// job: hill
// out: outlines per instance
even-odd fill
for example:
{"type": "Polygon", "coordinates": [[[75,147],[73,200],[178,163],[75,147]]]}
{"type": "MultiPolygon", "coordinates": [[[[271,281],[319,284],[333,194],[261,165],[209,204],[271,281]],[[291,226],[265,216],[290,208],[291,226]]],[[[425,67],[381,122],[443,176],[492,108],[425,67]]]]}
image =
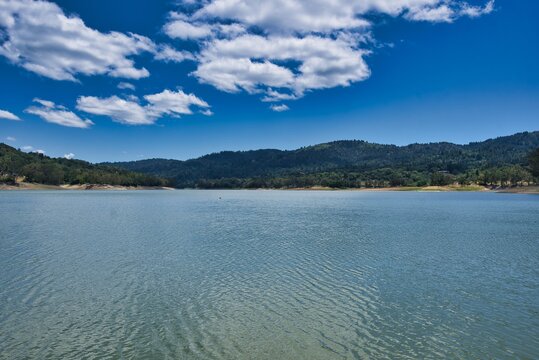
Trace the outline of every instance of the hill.
{"type": "Polygon", "coordinates": [[[18,178],[23,178],[25,182],[53,185],[99,184],[130,186],[164,186],[166,181],[150,174],[137,173],[124,169],[114,168],[110,166],[93,164],[79,160],[59,158],[53,158],[37,153],[26,153],[0,142],[0,183],[16,184],[18,178]]]}
{"type": "Polygon", "coordinates": [[[165,159],[152,159],[129,162],[106,163],[113,166],[170,179],[176,187],[216,188],[283,188],[320,186],[357,188],[364,187],[445,185],[456,181],[463,184],[478,183],[488,185],[505,185],[531,182],[533,178],[528,169],[528,156],[534,149],[539,148],[539,131],[516,134],[463,145],[459,145],[445,142],[402,146],[379,144],[356,140],[331,142],[288,151],[271,149],[216,153],[185,161],[165,159]]]}

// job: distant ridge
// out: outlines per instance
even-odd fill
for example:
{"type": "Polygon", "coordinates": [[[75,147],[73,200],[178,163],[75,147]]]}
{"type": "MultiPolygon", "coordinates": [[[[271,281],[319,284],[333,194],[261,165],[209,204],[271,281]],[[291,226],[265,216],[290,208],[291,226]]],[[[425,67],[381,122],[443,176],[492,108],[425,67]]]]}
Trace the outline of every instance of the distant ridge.
{"type": "Polygon", "coordinates": [[[92,188],[96,185],[110,185],[135,187],[142,186],[150,186],[157,187],[166,185],[166,181],[149,174],[134,173],[125,169],[113,168],[108,166],[92,164],[81,160],[58,158],[52,158],[36,152],[30,153],[23,152],[8,145],[0,143],[0,184],[6,184],[14,186],[18,186],[20,182],[50,185],[91,185],[84,188],[92,188]]]}
{"type": "Polygon", "coordinates": [[[401,186],[421,186],[437,183],[459,182],[466,183],[512,183],[533,181],[527,169],[529,154],[539,146],[539,131],[521,133],[462,145],[445,142],[401,146],[376,144],[358,140],[337,141],[304,147],[294,150],[282,150],[268,149],[245,151],[224,151],[185,161],[166,159],[151,159],[128,162],[106,163],[107,165],[170,179],[176,187],[216,188],[287,187],[323,186],[340,187],[401,186]],[[506,180],[507,175],[513,179],[506,180]]]}

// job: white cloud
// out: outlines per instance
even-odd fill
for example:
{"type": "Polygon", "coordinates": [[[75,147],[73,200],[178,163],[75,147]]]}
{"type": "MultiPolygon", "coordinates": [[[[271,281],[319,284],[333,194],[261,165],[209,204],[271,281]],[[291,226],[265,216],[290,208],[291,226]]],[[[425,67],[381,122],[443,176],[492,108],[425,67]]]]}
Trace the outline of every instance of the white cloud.
{"type": "Polygon", "coordinates": [[[236,23],[229,24],[207,23],[203,21],[199,21],[184,14],[176,12],[171,12],[169,15],[169,21],[164,25],[163,30],[170,38],[186,40],[198,40],[213,37],[234,37],[246,33],[246,29],[243,25],[236,23]]]}
{"type": "Polygon", "coordinates": [[[237,92],[243,89],[249,92],[253,93],[257,91],[257,87],[261,84],[274,87],[288,87],[292,86],[294,75],[290,70],[285,67],[276,65],[268,61],[260,62],[253,62],[251,59],[245,58],[238,59],[222,57],[204,59],[193,74],[202,82],[210,84],[221,90],[228,92],[237,92]]]}
{"type": "Polygon", "coordinates": [[[116,86],[120,89],[126,89],[133,90],[133,92],[136,88],[135,85],[134,85],[130,83],[125,82],[121,82],[116,86]]]}
{"type": "Polygon", "coordinates": [[[0,27],[5,29],[6,37],[0,48],[0,54],[28,70],[56,80],[75,80],[75,75],[80,73],[85,75],[106,74],[111,76],[137,79],[150,75],[146,69],[135,67],[134,62],[127,57],[152,49],[152,42],[147,38],[134,34],[126,35],[118,32],[102,33],[86,26],[82,20],[75,16],[66,16],[56,4],[44,1],[22,0],[5,0],[0,3],[0,27]]]}
{"type": "Polygon", "coordinates": [[[175,49],[168,45],[161,45],[156,48],[154,55],[154,59],[166,62],[174,62],[178,63],[187,60],[195,60],[195,57],[190,53],[186,51],[179,51],[175,49]]]}
{"type": "Polygon", "coordinates": [[[33,100],[42,106],[32,106],[26,109],[25,112],[38,116],[48,122],[67,127],[84,128],[88,128],[94,124],[92,121],[80,118],[79,116],[60,105],[57,105],[50,101],[38,99],[37,98],[33,100]]]}
{"type": "MultiPolygon", "coordinates": [[[[262,102],[279,102],[297,99],[314,90],[350,85],[368,78],[371,72],[364,58],[370,52],[364,49],[366,43],[375,44],[372,34],[373,23],[381,15],[404,18],[411,21],[452,22],[461,17],[475,18],[494,11],[494,0],[484,0],[483,6],[471,5],[463,0],[205,0],[185,0],[176,2],[184,11],[170,13],[162,31],[171,38],[197,42],[196,54],[164,44],[157,44],[149,38],[134,33],[102,32],[87,26],[80,17],[66,13],[54,2],[33,0],[0,0],[0,54],[15,64],[40,75],[58,80],[76,81],[79,75],[105,75],[118,78],[137,79],[149,76],[149,71],[134,62],[134,57],[146,52],[153,55],[154,59],[168,62],[197,61],[197,69],[192,73],[200,81],[227,92],[245,91],[255,94],[263,94],[262,102]]],[[[153,104],[140,105],[139,99],[104,98],[82,97],[95,112],[113,108],[114,118],[119,122],[149,124],[162,115],[171,115],[175,112],[157,113],[153,104]],[[157,114],[149,113],[150,106],[157,114]]],[[[80,124],[78,116],[59,106],[42,103],[41,113],[46,110],[48,119],[60,111],[73,115],[67,123],[80,124]]],[[[134,90],[134,84],[120,83],[118,88],[134,90]]]]}
{"type": "Polygon", "coordinates": [[[263,102],[276,102],[288,100],[295,100],[299,97],[298,96],[293,94],[282,93],[274,90],[270,88],[270,89],[267,90],[266,94],[262,99],[263,102]]]}
{"type": "Polygon", "coordinates": [[[362,4],[370,1],[336,0],[329,1],[321,0],[277,0],[269,1],[247,0],[214,0],[205,5],[195,14],[195,18],[214,18],[237,21],[248,26],[255,26],[274,33],[293,32],[307,33],[312,32],[326,32],[340,29],[361,28],[369,25],[367,21],[356,16],[361,10],[362,4]]]}
{"type": "Polygon", "coordinates": [[[495,2],[494,0],[490,0],[486,5],[482,7],[478,6],[472,6],[468,4],[463,4],[459,12],[459,14],[463,16],[467,16],[473,18],[488,14],[495,10],[494,9],[495,2]]]}
{"type": "Polygon", "coordinates": [[[8,111],[0,109],[0,119],[5,119],[15,121],[20,121],[21,119],[19,117],[12,113],[8,111]]]}
{"type": "Polygon", "coordinates": [[[231,24],[221,24],[214,26],[214,33],[222,37],[235,37],[246,33],[247,29],[243,25],[235,23],[231,24]]]}
{"type": "Polygon", "coordinates": [[[182,1],[184,13],[172,12],[163,29],[171,38],[196,41],[201,49],[197,55],[198,67],[193,73],[202,83],[206,83],[227,92],[265,93],[261,101],[276,102],[297,99],[312,90],[344,86],[367,79],[371,74],[364,58],[370,52],[362,48],[367,43],[376,46],[376,41],[372,35],[372,14],[379,14],[395,17],[400,16],[411,21],[452,22],[461,16],[476,17],[491,12],[495,2],[491,0],[483,6],[473,6],[462,0],[275,0],[268,1],[250,0],[206,0],[202,1],[182,1]]]}
{"type": "Polygon", "coordinates": [[[180,90],[175,92],[168,90],[164,90],[163,92],[156,94],[143,96],[149,102],[148,111],[155,114],[158,116],[167,115],[176,116],[192,114],[190,107],[195,106],[203,108],[209,108],[209,104],[192,94],[187,94],[180,90]]]}
{"type": "Polygon", "coordinates": [[[120,78],[139,79],[149,76],[148,70],[136,65],[132,57],[144,52],[152,53],[157,60],[180,61],[180,56],[169,47],[156,44],[147,37],[131,33],[127,34],[116,32],[104,33],[88,27],[77,15],[66,15],[60,7],[53,2],[29,0],[1,0],[0,5],[0,55],[5,57],[15,64],[37,74],[57,80],[76,81],[77,74],[88,75],[106,75],[120,78]]]}
{"type": "Polygon", "coordinates": [[[208,109],[200,111],[200,113],[206,116],[213,116],[214,114],[212,110],[208,109]]]}
{"type": "Polygon", "coordinates": [[[155,122],[155,118],[149,116],[144,108],[136,102],[131,100],[127,100],[114,96],[107,98],[101,98],[90,96],[83,96],[78,98],[77,103],[77,109],[91,114],[98,115],[107,116],[120,123],[134,125],[143,125],[152,124],[155,122]]]}
{"type": "Polygon", "coordinates": [[[418,21],[439,22],[445,22],[450,23],[463,16],[474,18],[491,13],[494,9],[494,0],[491,0],[483,6],[473,6],[466,3],[459,3],[455,4],[451,2],[431,7],[413,7],[406,13],[405,17],[410,20],[418,21]]]}
{"type": "Polygon", "coordinates": [[[33,102],[36,102],[47,108],[54,108],[56,106],[54,102],[46,100],[44,100],[39,98],[35,98],[34,97],[33,102]]]}
{"type": "Polygon", "coordinates": [[[14,142],[16,141],[16,138],[11,136],[7,136],[6,139],[7,141],[14,142]]]}
{"type": "Polygon", "coordinates": [[[454,17],[455,17],[455,13],[453,9],[446,5],[442,5],[440,6],[431,8],[423,7],[416,8],[412,9],[406,14],[406,18],[410,20],[418,21],[439,22],[452,22],[454,17]]]}
{"type": "Polygon", "coordinates": [[[170,21],[164,26],[163,30],[169,37],[173,38],[184,39],[198,39],[207,37],[211,35],[213,31],[212,25],[203,23],[195,24],[189,22],[187,16],[183,14],[175,12],[170,13],[170,21]]]}
{"type": "Polygon", "coordinates": [[[164,90],[163,92],[144,96],[147,104],[141,105],[137,98],[123,99],[116,96],[112,96],[108,98],[101,98],[89,96],[83,96],[78,98],[77,103],[77,109],[89,113],[97,115],[107,116],[119,123],[133,125],[147,125],[155,123],[158,119],[166,115],[174,117],[192,114],[191,106],[203,108],[209,108],[209,104],[192,94],[187,94],[180,90],[176,91],[164,90]]]}
{"type": "Polygon", "coordinates": [[[66,153],[68,154],[64,154],[64,158],[70,160],[74,158],[75,156],[75,154],[71,153],[66,153]]]}
{"type": "MultiPolygon", "coordinates": [[[[356,31],[369,26],[370,22],[364,18],[369,13],[376,13],[394,16],[398,16],[411,11],[419,14],[431,11],[441,13],[443,9],[435,10],[444,6],[450,9],[454,16],[467,15],[458,11],[462,8],[471,7],[467,2],[458,0],[312,0],[274,0],[270,1],[248,0],[213,0],[205,2],[193,15],[193,19],[201,24],[203,19],[210,20],[234,21],[249,26],[255,26],[269,33],[277,34],[290,33],[308,34],[313,33],[330,33],[342,30],[351,30],[356,31]]],[[[440,20],[432,14],[431,18],[436,22],[440,20]]],[[[486,6],[493,6],[492,0],[486,6]]],[[[428,18],[422,18],[417,20],[428,20],[428,18]]],[[[410,17],[411,21],[417,19],[410,17]]]]}
{"type": "MultiPolygon", "coordinates": [[[[198,68],[194,73],[202,82],[211,84],[224,91],[235,92],[241,88],[249,92],[254,93],[262,87],[269,93],[271,88],[286,88],[292,90],[295,94],[288,97],[292,99],[302,95],[307,90],[327,88],[338,86],[347,86],[356,81],[364,80],[369,76],[370,72],[363,58],[366,52],[352,47],[350,43],[340,39],[333,39],[313,35],[300,38],[289,36],[274,36],[266,37],[258,35],[245,35],[232,39],[213,40],[201,53],[199,58],[200,64],[198,68]],[[276,64],[292,60],[297,63],[296,67],[281,65],[276,64]]],[[[273,92],[274,96],[265,97],[268,101],[273,99],[277,93],[273,92]]]]}
{"type": "Polygon", "coordinates": [[[270,106],[270,109],[275,112],[281,112],[288,111],[289,109],[289,107],[285,104],[275,105],[275,104],[270,106]]]}
{"type": "Polygon", "coordinates": [[[45,151],[41,149],[37,149],[33,152],[40,154],[45,154],[45,151]]]}

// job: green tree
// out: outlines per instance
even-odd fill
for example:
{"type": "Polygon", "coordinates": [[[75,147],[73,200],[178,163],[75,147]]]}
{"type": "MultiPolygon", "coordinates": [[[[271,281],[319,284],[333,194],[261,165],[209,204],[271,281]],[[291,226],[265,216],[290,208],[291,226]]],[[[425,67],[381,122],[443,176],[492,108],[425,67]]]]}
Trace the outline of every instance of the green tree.
{"type": "Polygon", "coordinates": [[[539,178],[539,148],[538,148],[532,152],[529,157],[529,163],[532,175],[538,178],[539,178]]]}
{"type": "Polygon", "coordinates": [[[441,172],[435,172],[431,174],[431,185],[436,186],[444,186],[449,185],[453,183],[453,178],[449,174],[441,172]]]}

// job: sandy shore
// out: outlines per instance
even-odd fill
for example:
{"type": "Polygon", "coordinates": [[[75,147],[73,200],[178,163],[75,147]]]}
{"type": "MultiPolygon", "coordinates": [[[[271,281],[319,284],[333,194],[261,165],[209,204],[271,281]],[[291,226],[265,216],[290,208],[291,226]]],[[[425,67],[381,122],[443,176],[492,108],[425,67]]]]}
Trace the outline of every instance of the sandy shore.
{"type": "Polygon", "coordinates": [[[15,185],[0,184],[0,190],[113,190],[117,191],[136,190],[174,190],[173,188],[167,187],[132,186],[107,185],[105,184],[90,184],[68,185],[47,185],[43,184],[29,183],[22,182],[15,185]]]}
{"type": "Polygon", "coordinates": [[[471,186],[436,186],[414,187],[394,187],[372,188],[344,188],[346,189],[317,186],[312,187],[296,188],[285,189],[287,190],[310,191],[360,191],[370,192],[393,191],[412,191],[435,192],[463,191],[491,191],[491,189],[482,186],[475,185],[471,186]]]}
{"type": "Polygon", "coordinates": [[[396,187],[374,188],[352,188],[342,189],[318,186],[302,188],[291,188],[285,190],[300,191],[356,191],[373,192],[396,191],[434,192],[491,192],[504,193],[527,194],[539,194],[539,186],[527,186],[507,188],[488,188],[483,186],[477,185],[461,186],[451,185],[449,186],[436,186],[414,187],[396,187]]]}
{"type": "MultiPolygon", "coordinates": [[[[261,190],[314,191],[351,191],[374,192],[396,191],[433,192],[492,192],[503,193],[526,194],[539,194],[539,186],[527,186],[508,188],[489,188],[477,185],[461,186],[451,185],[449,186],[402,187],[368,188],[347,188],[347,189],[318,186],[299,188],[277,189],[258,189],[261,190]]],[[[94,184],[66,185],[50,185],[22,182],[17,185],[0,184],[0,190],[111,190],[116,191],[139,190],[177,190],[170,187],[127,186],[94,184]]]]}
{"type": "Polygon", "coordinates": [[[495,190],[496,192],[503,193],[525,194],[535,194],[539,195],[539,186],[528,186],[526,187],[519,187],[495,190]]]}

